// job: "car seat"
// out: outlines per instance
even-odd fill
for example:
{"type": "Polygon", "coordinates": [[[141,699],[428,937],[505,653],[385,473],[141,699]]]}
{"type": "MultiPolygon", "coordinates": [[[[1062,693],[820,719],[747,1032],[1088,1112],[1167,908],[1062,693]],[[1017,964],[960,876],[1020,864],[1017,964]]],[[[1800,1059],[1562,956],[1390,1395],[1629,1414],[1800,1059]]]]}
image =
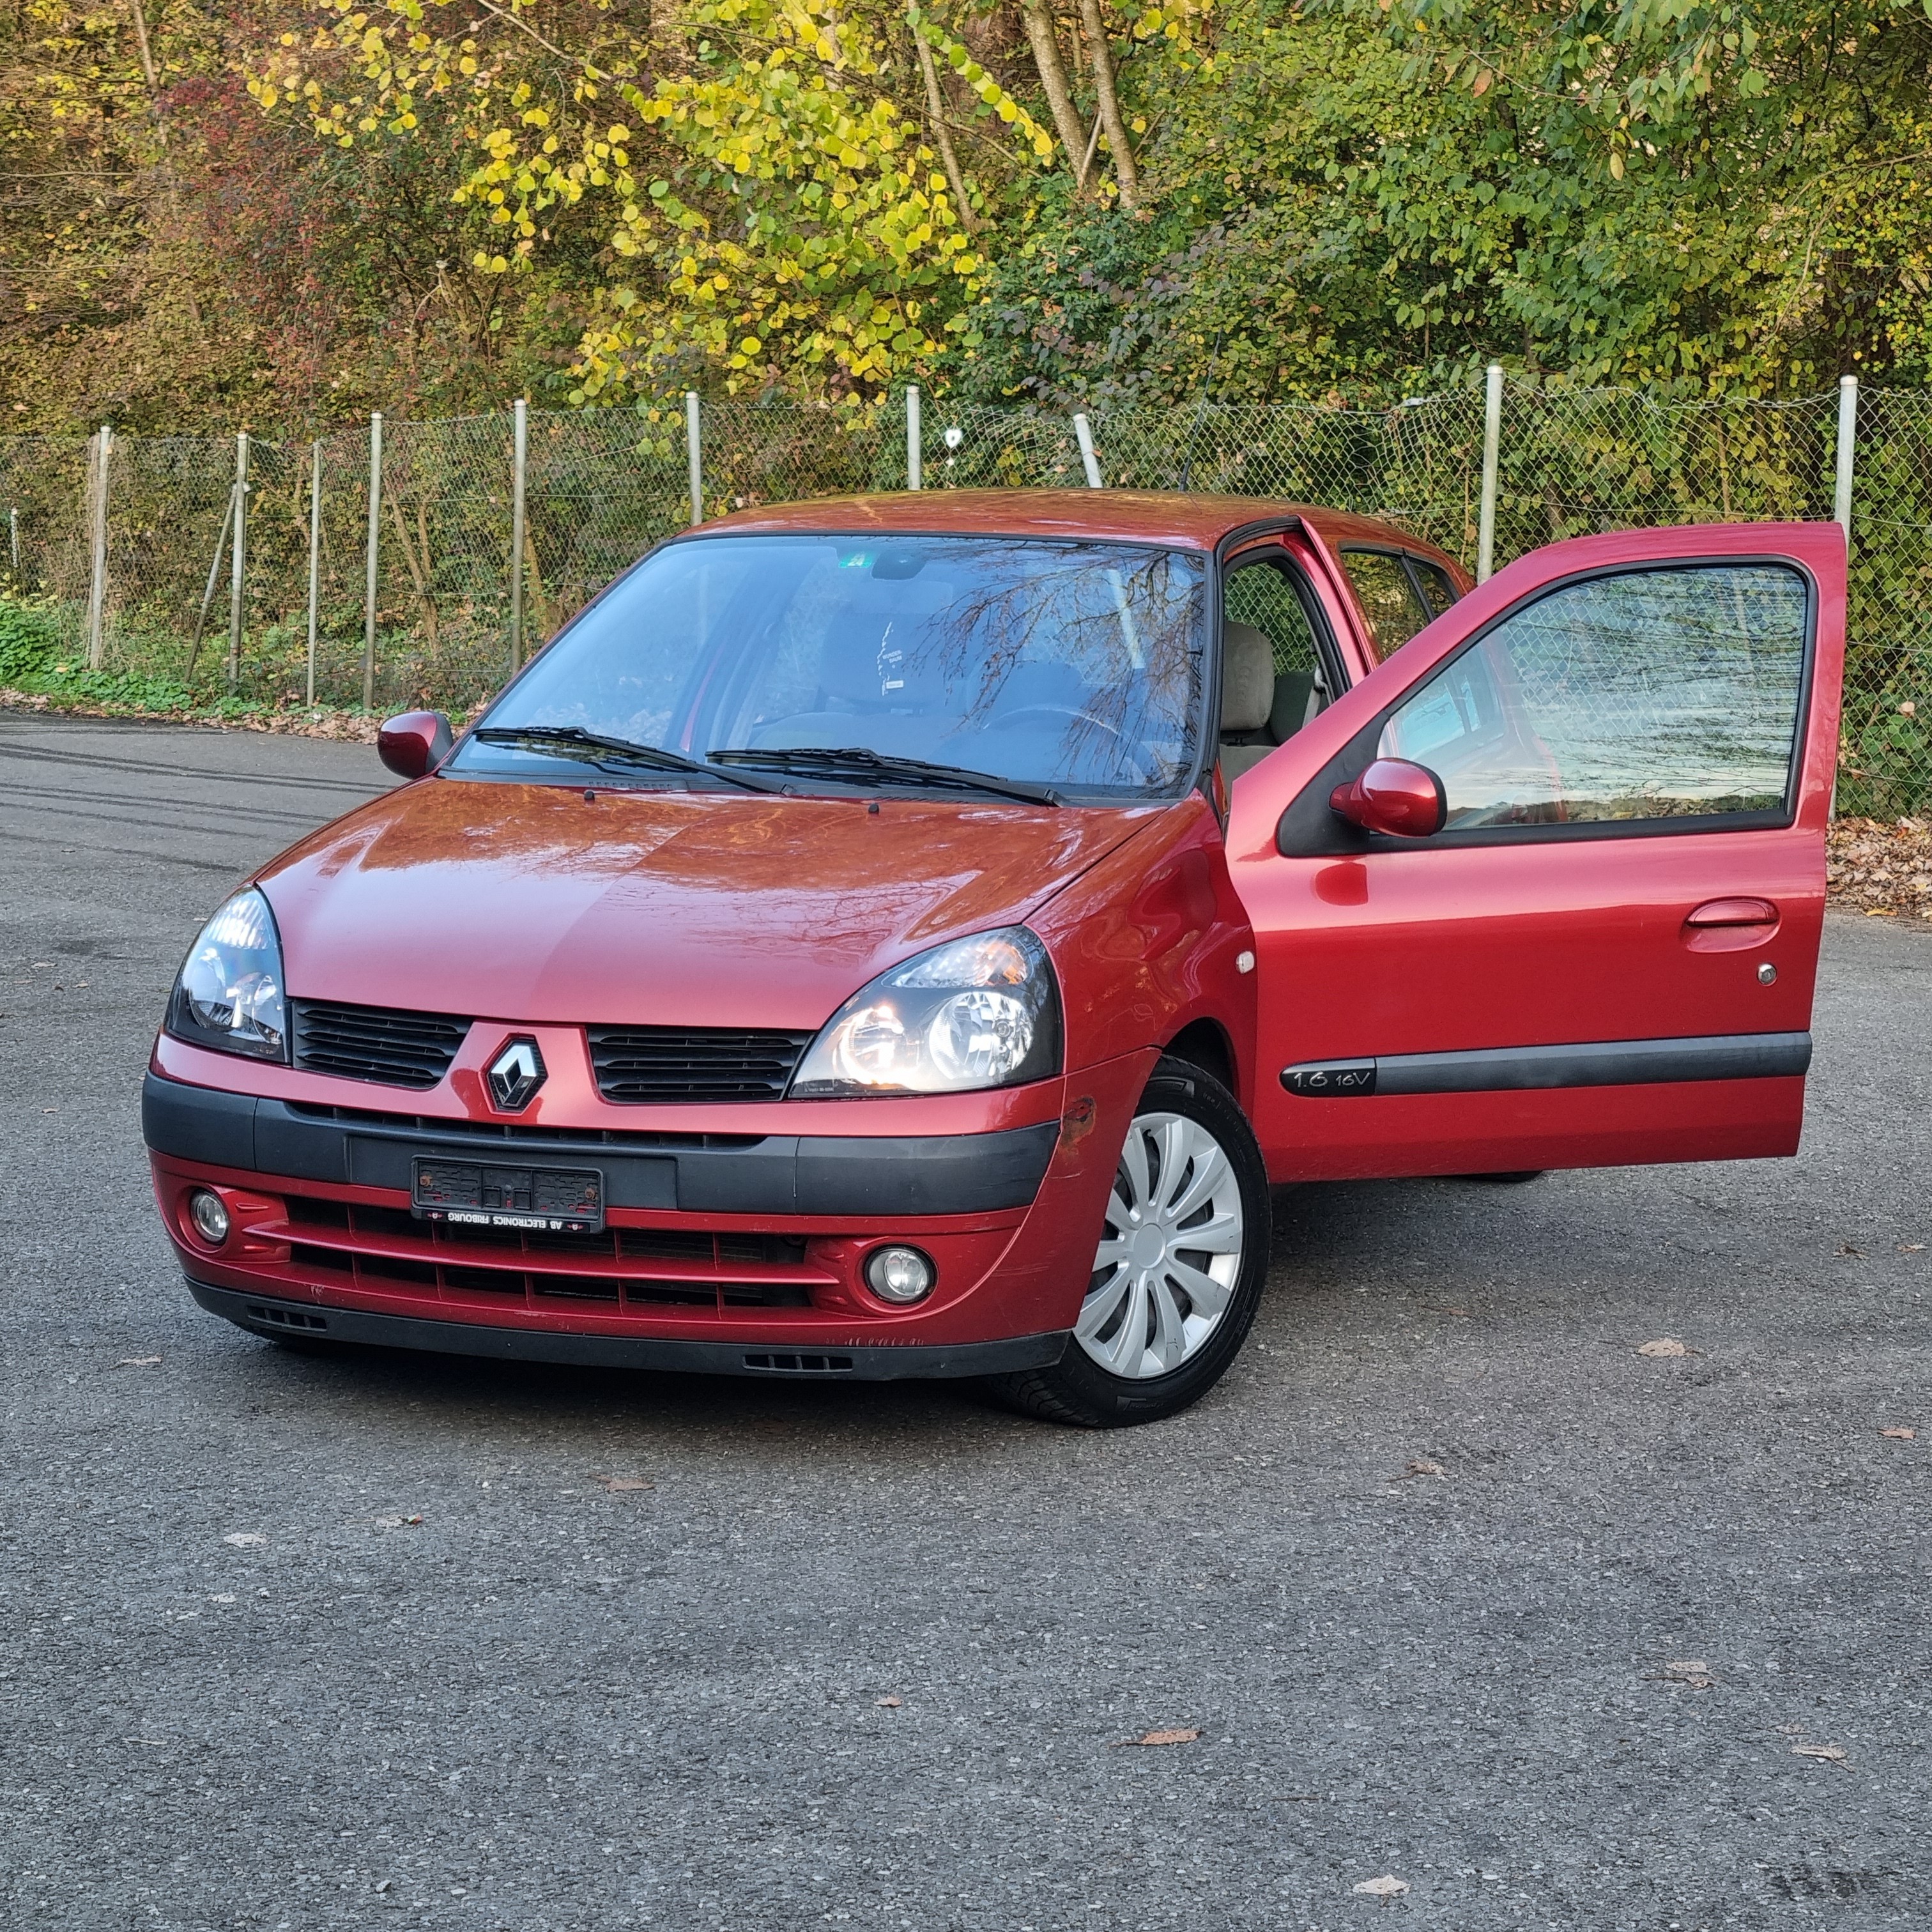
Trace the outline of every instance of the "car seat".
{"type": "Polygon", "coordinates": [[[1254,626],[1232,620],[1224,623],[1220,758],[1225,778],[1231,783],[1302,728],[1321,708],[1324,693],[1316,673],[1302,670],[1274,670],[1273,645],[1265,633],[1254,626]]]}

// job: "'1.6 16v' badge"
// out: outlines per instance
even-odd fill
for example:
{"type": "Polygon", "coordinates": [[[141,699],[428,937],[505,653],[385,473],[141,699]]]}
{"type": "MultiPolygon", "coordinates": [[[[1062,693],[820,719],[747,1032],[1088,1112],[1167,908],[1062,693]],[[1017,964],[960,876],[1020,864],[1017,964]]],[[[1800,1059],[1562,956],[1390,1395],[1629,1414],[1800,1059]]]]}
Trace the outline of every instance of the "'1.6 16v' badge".
{"type": "Polygon", "coordinates": [[[532,1099],[547,1078],[547,1070],[536,1041],[526,1036],[511,1040],[488,1066],[487,1077],[493,1105],[500,1112],[520,1112],[532,1099]]]}

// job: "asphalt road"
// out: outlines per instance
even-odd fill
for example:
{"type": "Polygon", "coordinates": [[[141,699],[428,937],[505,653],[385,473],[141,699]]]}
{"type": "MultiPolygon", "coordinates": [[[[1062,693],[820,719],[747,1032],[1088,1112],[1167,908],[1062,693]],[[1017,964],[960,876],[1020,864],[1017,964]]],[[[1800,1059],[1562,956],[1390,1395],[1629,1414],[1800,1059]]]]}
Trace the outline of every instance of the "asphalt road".
{"type": "Polygon", "coordinates": [[[148,1198],[136,1088],[165,986],[197,923],[248,865],[384,782],[368,749],[256,736],[58,723],[0,716],[0,1064],[9,1087],[0,1258],[4,1419],[0,1475],[0,1924],[23,1928],[1292,1928],[1368,1924],[1382,1906],[1352,1888],[1383,1874],[1408,1883],[1390,1910],[1430,1928],[1923,1926],[1931,1916],[1932,1652],[1927,1615],[1932,1430],[1927,1358],[1932,937],[1876,920],[1832,922],[1805,1149],[1795,1162],[1556,1175],[1522,1188],[1448,1183],[1324,1186],[1281,1196],[1271,1288],[1244,1360],[1205,1403],[1166,1426],[1098,1436],[1030,1424],[940,1386],[794,1387],[383,1357],[349,1364],[290,1356],[196,1311],[181,1288],[148,1198]],[[1150,1729],[1199,1729],[1196,1742],[1120,1748],[1150,1729]]]}

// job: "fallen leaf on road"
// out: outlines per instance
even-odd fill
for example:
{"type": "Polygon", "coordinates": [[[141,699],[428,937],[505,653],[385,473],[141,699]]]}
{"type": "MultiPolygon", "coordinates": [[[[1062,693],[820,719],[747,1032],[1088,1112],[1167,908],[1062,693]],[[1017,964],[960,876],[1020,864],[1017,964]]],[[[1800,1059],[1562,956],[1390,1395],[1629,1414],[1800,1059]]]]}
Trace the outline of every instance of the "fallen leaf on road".
{"type": "Polygon", "coordinates": [[[1897,1252],[1902,1253],[1914,1253],[1924,1252],[1925,1244],[1898,1244],[1897,1252]]]}
{"type": "Polygon", "coordinates": [[[374,1520],[374,1527],[388,1528],[406,1526],[421,1526],[425,1520],[421,1514],[405,1516],[386,1516],[374,1520]]]}
{"type": "Polygon", "coordinates": [[[233,1532],[225,1534],[222,1540],[225,1544],[238,1548],[265,1545],[268,1539],[265,1534],[256,1532],[233,1532]]]}
{"type": "Polygon", "coordinates": [[[1475,1318],[1471,1312],[1459,1307],[1436,1304],[1420,1304],[1422,1307],[1429,1312],[1441,1312],[1458,1318],[1469,1319],[1475,1318]]]}
{"type": "Polygon", "coordinates": [[[1892,917],[1897,916],[1896,911],[1891,908],[1866,908],[1863,916],[1868,917],[1892,917]]]}
{"type": "Polygon", "coordinates": [[[123,1358],[116,1364],[116,1366],[152,1366],[159,1364],[164,1358],[159,1355],[123,1358]]]}
{"type": "Polygon", "coordinates": [[[879,1708],[893,1709],[902,1708],[904,1700],[897,1696],[889,1696],[875,1700],[879,1708]]]}
{"type": "Polygon", "coordinates": [[[1886,1438],[1906,1441],[1916,1440],[1916,1431],[1915,1428],[1906,1426],[1885,1427],[1879,1431],[1880,1436],[1886,1438]]]}
{"type": "Polygon", "coordinates": [[[1804,1757],[1842,1765],[1848,1763],[1848,1754],[1844,1747],[1836,1743],[1828,1743],[1822,1744],[1802,1743],[1792,1746],[1792,1754],[1804,1757]]]}
{"type": "Polygon", "coordinates": [[[1682,1358],[1690,1352],[1681,1341],[1670,1338],[1659,1338],[1640,1345],[1636,1351],[1640,1355],[1648,1358],[1682,1358]]]}
{"type": "Polygon", "coordinates": [[[1136,1738],[1117,1741],[1115,1747],[1159,1747],[1190,1743],[1198,1740],[1202,1734],[1198,1728],[1152,1730],[1136,1738]]]}
{"type": "Polygon", "coordinates": [[[1847,1243],[1840,1245],[1835,1251],[1836,1255],[1840,1257],[1863,1258],[1866,1251],[1852,1244],[1847,1243]]]}
{"type": "Polygon", "coordinates": [[[1716,1681],[1710,1674],[1708,1664],[1700,1660],[1683,1660],[1665,1663],[1662,1668],[1661,1676],[1664,1679],[1699,1689],[1710,1688],[1716,1681]]]}
{"type": "Polygon", "coordinates": [[[1438,1477],[1444,1475],[1446,1472],[1443,1466],[1432,1460],[1424,1458],[1414,1460],[1409,1462],[1404,1473],[1406,1477],[1438,1477]]]}
{"type": "Polygon", "coordinates": [[[1352,1888],[1354,1895],[1388,1900],[1404,1894],[1410,1889],[1409,1882],[1392,1874],[1386,1874],[1356,1883],[1352,1888]]]}
{"type": "Polygon", "coordinates": [[[650,1490],[655,1486],[652,1480],[638,1477],[599,1475],[593,1478],[608,1491],[614,1492],[650,1490]]]}

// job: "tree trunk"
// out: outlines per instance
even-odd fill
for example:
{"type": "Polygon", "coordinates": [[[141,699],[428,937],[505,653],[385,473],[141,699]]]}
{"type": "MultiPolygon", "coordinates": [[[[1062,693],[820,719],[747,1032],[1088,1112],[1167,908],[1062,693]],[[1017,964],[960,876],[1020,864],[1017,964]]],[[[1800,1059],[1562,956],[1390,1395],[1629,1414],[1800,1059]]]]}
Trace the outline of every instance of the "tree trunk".
{"type": "Polygon", "coordinates": [[[1118,104],[1114,64],[1100,0],[1081,0],[1081,11],[1098,96],[1099,118],[1112,152],[1120,204],[1130,212],[1140,204],[1137,172],[1118,104]]]}
{"type": "Polygon", "coordinates": [[[419,560],[400,506],[394,494],[386,488],[384,492],[410,575],[422,606],[424,618],[426,650],[433,656],[437,650],[440,632],[440,613],[434,596],[431,558],[425,521],[418,506],[418,529],[422,551],[419,560]]]}
{"type": "Polygon", "coordinates": [[[980,224],[968,198],[966,186],[945,117],[945,105],[932,48],[916,26],[911,29],[922,73],[934,140],[962,226],[968,234],[977,232],[980,224]]]}
{"type": "Polygon", "coordinates": [[[1069,166],[1074,173],[1077,188],[1084,192],[1088,171],[1083,165],[1085,135],[1076,112],[1050,8],[1045,0],[1024,0],[1024,16],[1035,64],[1069,166]]]}

